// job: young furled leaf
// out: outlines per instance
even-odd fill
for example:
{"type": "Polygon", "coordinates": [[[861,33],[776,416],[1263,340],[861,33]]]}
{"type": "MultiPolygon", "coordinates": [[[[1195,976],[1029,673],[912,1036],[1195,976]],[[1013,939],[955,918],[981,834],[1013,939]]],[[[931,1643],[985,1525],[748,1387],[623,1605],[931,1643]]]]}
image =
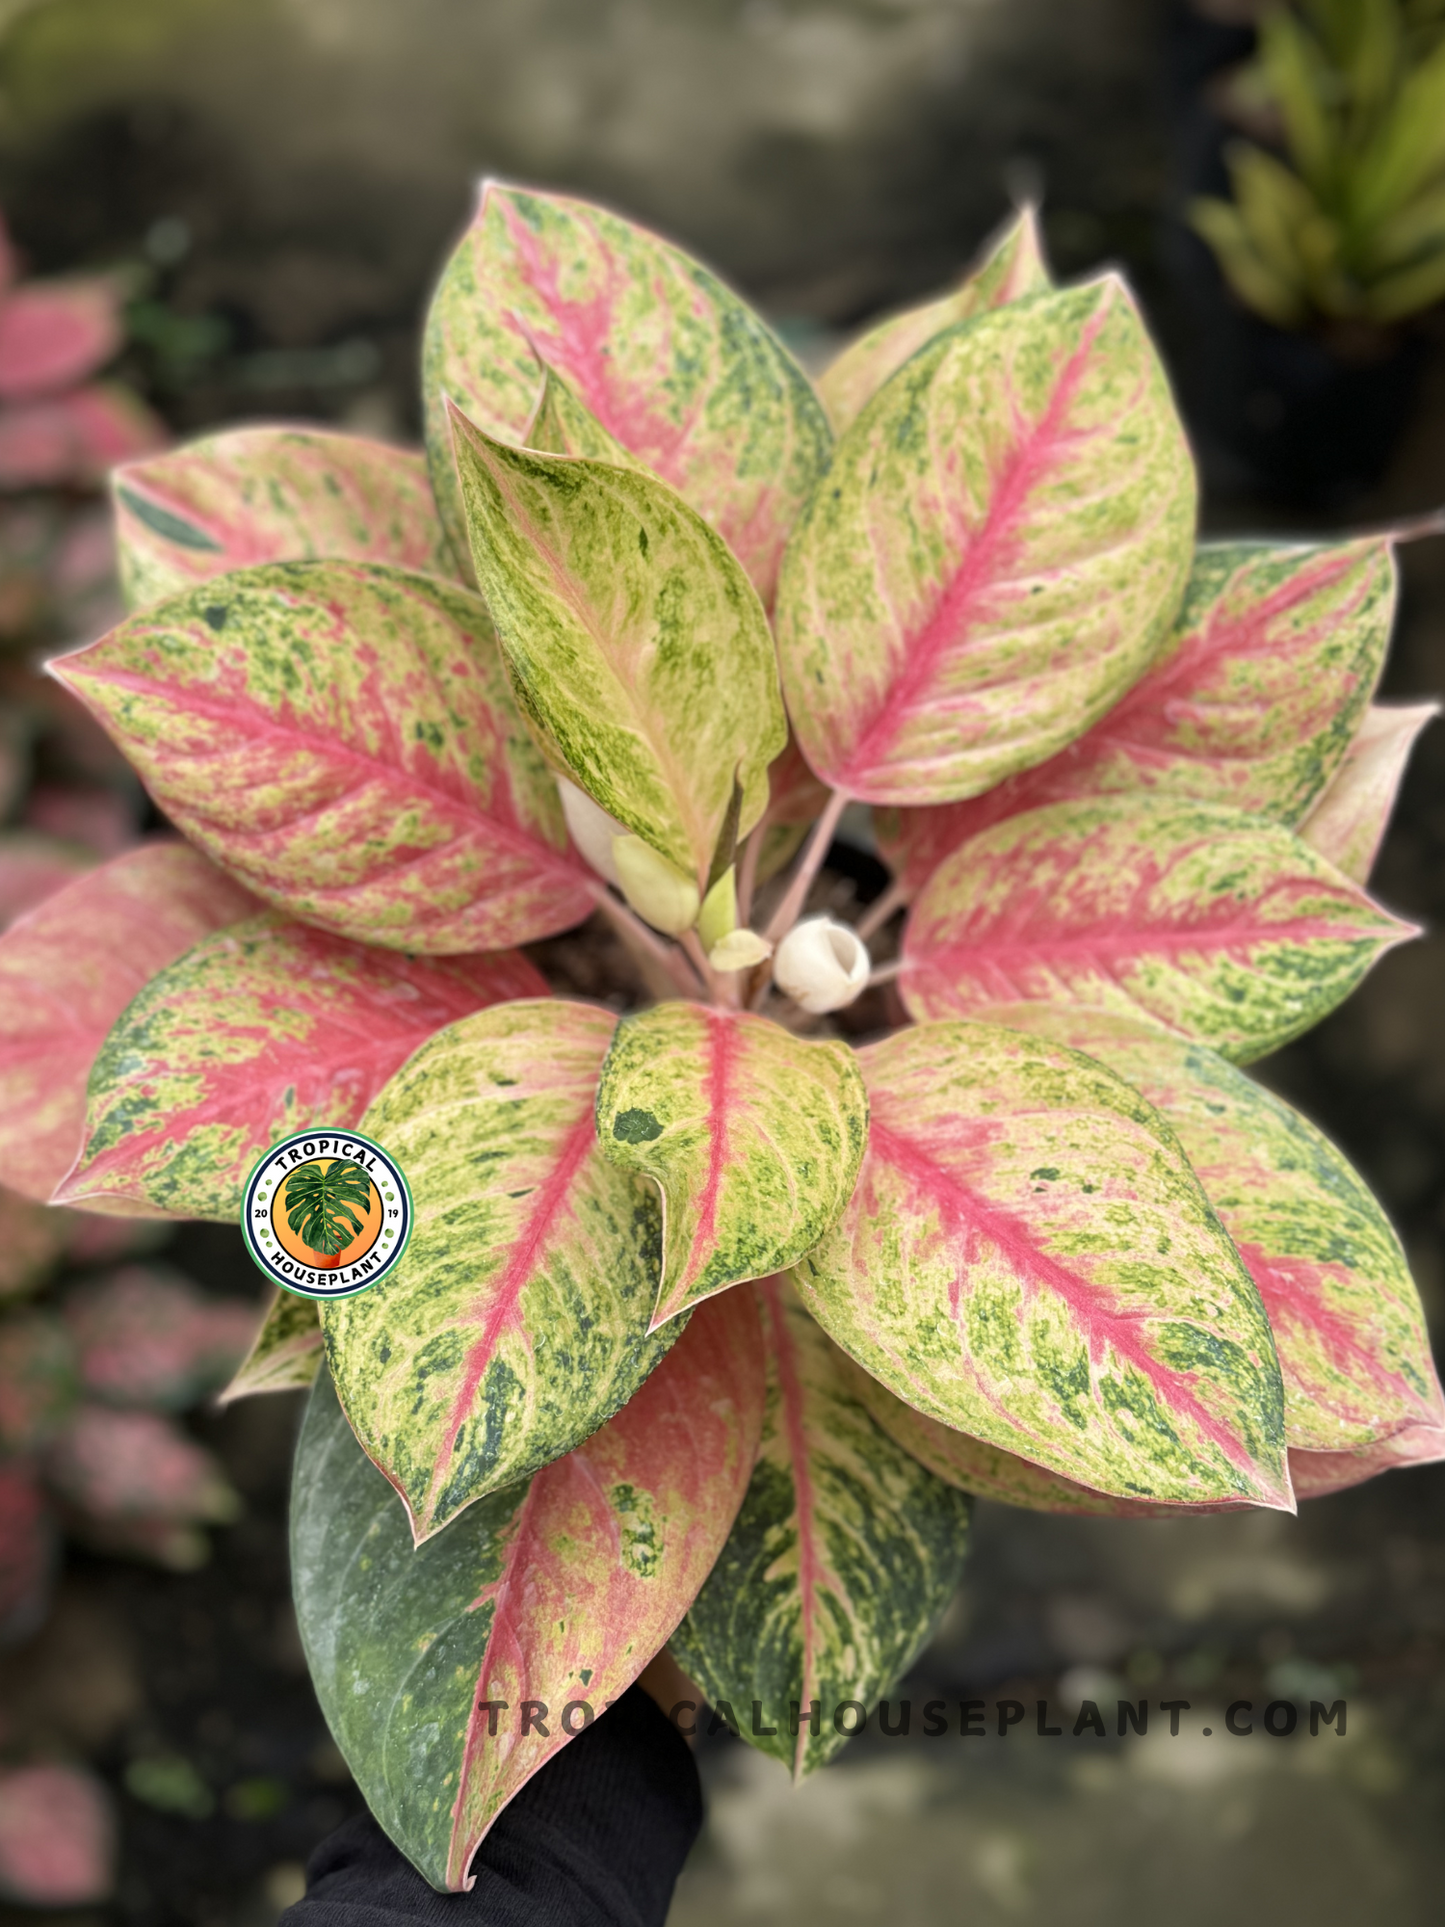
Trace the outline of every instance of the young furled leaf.
{"type": "Polygon", "coordinates": [[[232,570],[266,562],[328,558],[390,563],[453,578],[457,571],[433,502],[422,455],[378,442],[318,428],[256,426],[226,431],[121,467],[112,477],[120,571],[128,608],[148,607],[232,570]]]}
{"type": "Polygon", "coordinates": [[[1095,726],[1050,760],[1005,780],[981,796],[933,809],[881,812],[878,828],[883,855],[913,895],[952,849],[997,821],[1060,799],[1153,789],[1226,804],[1294,825],[1309,809],[1340,764],[1383,666],[1395,603],[1396,573],[1388,542],[1361,540],[1333,545],[1207,544],[1198,547],[1185,599],[1163,656],[1095,726]]]}
{"type": "Polygon", "coordinates": [[[377,1819],[421,1873],[439,1889],[466,1890],[473,1853],[501,1810],[527,1780],[626,1689],[666,1640],[717,1558],[747,1488],[761,1426],[764,1376],[756,1312],[748,1295],[738,1292],[700,1308],[678,1344],[626,1406],[582,1444],[532,1477],[490,1495],[438,1537],[414,1549],[402,1506],[356,1442],[326,1378],[316,1387],[298,1446],[291,1517],[293,1583],[299,1624],[322,1711],[377,1819]]]}
{"type": "Polygon", "coordinates": [[[454,411],[456,457],[477,576],[497,627],[517,699],[552,761],[601,807],[703,889],[737,783],[743,790],[738,832],[745,835],[767,806],[767,764],[786,744],[786,731],[771,635],[758,596],[716,532],[654,476],[585,459],[542,455],[494,441],[454,411]]]}
{"type": "Polygon", "coordinates": [[[1111,278],[1019,302],[948,330],[905,364],[843,435],[830,473],[788,543],[777,607],[778,646],[792,723],[811,768],[833,786],[871,803],[935,804],[973,795],[1059,751],[1114,704],[1156,656],[1181,601],[1192,548],[1196,490],[1193,467],[1160,364],[1124,284],[1111,278]]]}
{"type": "Polygon", "coordinates": [[[128,620],[98,642],[51,665],[53,672],[90,707],[135,764],[172,820],[258,895],[310,923],[360,941],[435,955],[497,948],[559,931],[587,915],[600,884],[568,851],[557,788],[514,709],[485,609],[477,597],[453,583],[396,568],[331,561],[272,564],[235,572],[128,620]]]}
{"type": "Polygon", "coordinates": [[[466,532],[444,406],[449,396],[489,435],[520,442],[538,401],[537,356],[562,376],[601,425],[710,523],[739,558],[765,602],[771,601],[783,542],[827,463],[831,439],[823,409],[796,364],[758,316],[699,263],[645,230],[582,202],[493,183],[485,182],[475,220],[446,267],[428,317],[423,357],[427,441],[437,499],[458,552],[466,553],[466,532]]]}
{"type": "Polygon", "coordinates": [[[1155,795],[1122,795],[1049,805],[995,825],[963,845],[937,869],[915,905],[905,936],[901,992],[916,1019],[974,1015],[983,1004],[1015,1000],[1095,1005],[1142,1017],[1209,1045],[1235,1061],[1249,1061],[1303,1033],[1348,995],[1383,951],[1417,933],[1375,906],[1359,889],[1283,826],[1219,805],[1155,795]]]}
{"type": "Polygon", "coordinates": [[[892,316],[867,331],[840,354],[819,379],[817,387],[836,434],[844,431],[895,371],[944,329],[1027,295],[1044,292],[1051,287],[1035,207],[1026,204],[991,242],[960,285],[942,297],[892,316]]]}
{"type": "Polygon", "coordinates": [[[307,1388],[314,1382],[323,1363],[323,1339],[317,1302],[293,1293],[278,1290],[247,1356],[216,1401],[222,1406],[251,1395],[307,1388]]]}
{"type": "Polygon", "coordinates": [[[573,1449],[632,1396],[680,1333],[677,1322],[654,1336],[647,1329],[658,1286],[660,1214],[650,1185],[608,1163],[598,1148],[593,1114],[597,1081],[616,1021],[606,1010],[558,1000],[520,1000],[466,1018],[435,1035],[382,1090],[361,1125],[397,1159],[413,1192],[414,1228],[406,1253],[379,1288],[323,1307],[327,1354],[339,1396],[363,1445],[405,1499],[418,1543],[437,1533],[466,1506],[573,1449]]]}
{"type": "Polygon", "coordinates": [[[1230,1500],[1293,1509],[1285,1464],[1282,1386],[1267,1318],[1258,1293],[1166,1123],[1121,1077],[1085,1056],[991,1024],[948,1023],[909,1029],[859,1052],[872,1103],[869,1144],[858,1186],[841,1222],[793,1272],[805,1305],[859,1364],[921,1412],[1103,1493],[1182,1505],[1230,1500]]]}
{"type": "Polygon", "coordinates": [[[1365,884],[1386,829],[1415,737],[1441,712],[1438,702],[1408,706],[1371,705],[1334,776],[1298,829],[1302,839],[1357,883],[1365,884]]]}
{"type": "Polygon", "coordinates": [[[1259,1288],[1274,1336],[1285,1389],[1285,1437],[1291,1452],[1357,1452],[1395,1434],[1421,1429],[1433,1435],[1437,1449],[1417,1456],[1445,1456],[1445,1397],[1436,1378],[1424,1316],[1399,1240],[1363,1181],[1331,1143],[1299,1113],[1213,1052],[1108,1011],[1035,1004],[994,1006],[987,1020],[1033,1032],[1087,1053],[1115,1070],[1156,1107],[1177,1134],[1197,1177],[1259,1288]]]}
{"type": "Polygon", "coordinates": [[[208,934],[255,911],[255,899],[184,844],[143,845],[78,878],[14,924],[0,941],[0,1162],[7,1186],[37,1200],[47,1200],[75,1160],[84,1127],[86,1082],[90,1067],[115,1019],[152,976],[208,934]]]}
{"type": "Polygon", "coordinates": [[[927,1642],[959,1581],[969,1544],[970,1501],[893,1444],[857,1401],[844,1357],[802,1308],[785,1280],[774,1278],[757,1287],[767,1354],[767,1403],[760,1452],[738,1519],[709,1576],[669,1646],[719,1714],[727,1712],[744,1738],[791,1768],[796,1779],[827,1762],[927,1642]]]}
{"type": "Polygon", "coordinates": [[[663,1198],[663,1273],[653,1329],[718,1290],[789,1266],[815,1245],[841,1213],[855,1182],[867,1134],[867,1095],[852,1051],[840,1041],[807,1041],[758,1016],[672,1001],[622,1019],[604,1064],[595,1102],[599,1145],[611,1162],[656,1181],[663,1198]]]}
{"type": "Polygon", "coordinates": [[[354,1127],[384,1084],[431,1034],[470,1012],[508,999],[546,995],[545,980],[515,951],[436,959],[379,951],[266,912],[206,939],[150,980],[119,1017],[91,1067],[83,1149],[56,1196],[65,1203],[130,1201],[163,1214],[234,1221],[249,1172],[270,1143],[310,1125],[354,1127]]]}

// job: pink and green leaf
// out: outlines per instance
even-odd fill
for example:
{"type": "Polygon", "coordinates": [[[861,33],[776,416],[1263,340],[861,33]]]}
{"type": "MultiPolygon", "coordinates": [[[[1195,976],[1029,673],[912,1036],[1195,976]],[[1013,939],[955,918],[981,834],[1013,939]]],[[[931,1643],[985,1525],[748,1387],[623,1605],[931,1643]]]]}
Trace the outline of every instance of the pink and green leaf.
{"type": "Polygon", "coordinates": [[[476,217],[445,270],[428,318],[423,367],[428,448],[438,503],[459,553],[466,553],[465,526],[445,410],[449,397],[490,436],[520,443],[532,419],[541,384],[538,357],[559,373],[605,430],[703,515],[735,553],[766,603],[772,598],[783,543],[828,461],[830,436],[823,409],[793,360],[757,315],[691,257],[643,229],[583,202],[517,189],[492,181],[484,185],[476,217]]]}
{"type": "Polygon", "coordinates": [[[75,1159],[84,1129],[86,1081],[92,1064],[115,1020],[150,978],[208,934],[255,911],[255,900],[192,849],[177,842],[140,847],[81,877],[41,903],[0,938],[0,1159],[8,1186],[38,1200],[48,1199],[75,1159]]]}
{"type": "Polygon", "coordinates": [[[506,999],[545,996],[547,986],[536,968],[515,951],[445,958],[413,957],[365,946],[267,912],[214,934],[152,978],[118,1018],[90,1070],[84,1147],[57,1195],[62,1202],[104,1207],[122,1199],[164,1215],[235,1221],[249,1172],[270,1143],[311,1125],[355,1127],[382,1087],[428,1037],[460,1017],[506,999]]]}
{"type": "Polygon", "coordinates": [[[1120,1074],[1160,1112],[1177,1135],[1210,1202],[1259,1288],[1274,1333],[1285,1389],[1285,1435],[1291,1453],[1361,1453],[1396,1434],[1423,1428],[1436,1434],[1445,1453],[1445,1397],[1435,1374],[1423,1310],[1397,1237],[1367,1186],[1334,1146],[1300,1114],[1212,1051],[1106,1011],[1034,1004],[995,1007],[988,1020],[1039,1034],[1092,1056],[1120,1074]]]}
{"type": "Polygon", "coordinates": [[[94,866],[94,857],[80,845],[51,836],[22,831],[0,835],[0,931],[94,866]]]}
{"type": "Polygon", "coordinates": [[[215,1457],[183,1433],[171,1420],[148,1411],[118,1410],[96,1403],[83,1403],[48,1450],[45,1461],[46,1478],[59,1496],[88,1517],[102,1523],[131,1521],[185,1525],[229,1522],[236,1518],[241,1505],[215,1457]]]}
{"type": "Polygon", "coordinates": [[[1047,761],[1004,780],[983,795],[938,808],[883,812],[878,831],[885,856],[913,895],[957,845],[1002,819],[1061,799],[1152,789],[1227,804],[1293,825],[1310,809],[1342,762],[1383,666],[1397,592],[1391,547],[1378,539],[1328,545],[1206,544],[1197,549],[1185,599],[1164,654],[1094,727],[1047,761]]]}
{"type": "Polygon", "coordinates": [[[79,1389],[75,1351],[63,1325],[50,1310],[36,1309],[12,1314],[0,1322],[0,1457],[23,1457],[37,1452],[60,1430],[76,1403],[79,1389]]]}
{"type": "Polygon", "coordinates": [[[117,1829],[110,1794],[98,1776],[84,1767],[57,1762],[0,1768],[0,1896],[26,1908],[79,1908],[111,1899],[117,1872],[117,1829]]]}
{"type": "Polygon", "coordinates": [[[1300,837],[1353,880],[1365,884],[1384,835],[1415,738],[1441,712],[1439,703],[1405,706],[1370,705],[1335,774],[1299,827],[1300,837]]]}
{"type": "Polygon", "coordinates": [[[856,1363],[926,1415],[1102,1493],[1169,1504],[1240,1502],[1292,1509],[1283,1435],[1283,1391],[1271,1333],[1260,1296],[1168,1126],[1142,1097],[1111,1070],[1079,1054],[991,1024],[944,1023],[912,1028],[859,1052],[872,1103],[869,1146],[855,1195],[837,1228],[793,1272],[805,1304],[856,1363]]]}
{"type": "MultiPolygon", "coordinates": [[[[802,1308],[787,1281],[776,1277],[757,1287],[767,1354],[767,1405],[758,1460],[727,1545],[670,1643],[672,1651],[712,1704],[752,1744],[786,1764],[799,1779],[840,1751],[846,1736],[836,1725],[836,1710],[852,1700],[868,1708],[900,1677],[930,1638],[960,1579],[969,1543],[969,1501],[892,1442],[859,1403],[847,1359],[802,1308]],[[810,1706],[819,1713],[817,1733],[811,1731],[810,1706]]],[[[747,1286],[721,1303],[752,1294],[747,1286]]]]}
{"type": "Polygon", "coordinates": [[[118,282],[97,276],[32,282],[6,294],[0,305],[0,400],[11,403],[59,393],[84,380],[114,356],[122,343],[121,292],[118,282]]]}
{"type": "Polygon", "coordinates": [[[223,1406],[247,1396],[307,1388],[314,1383],[324,1361],[324,1344],[317,1302],[286,1291],[278,1291],[248,1352],[234,1376],[216,1399],[223,1406]]]}
{"type": "Polygon", "coordinates": [[[378,442],[324,429],[259,426],[225,431],[121,468],[112,479],[122,583],[130,609],[145,608],[236,568],[290,560],[335,559],[382,562],[454,578],[457,568],[434,506],[423,455],[378,442]]]}
{"type": "Polygon", "coordinates": [[[63,1307],[64,1323],[75,1351],[81,1384],[88,1394],[115,1405],[181,1410],[228,1379],[255,1336],[256,1312],[253,1302],[205,1297],[181,1274],[159,1265],[128,1265],[107,1276],[79,1285],[67,1293],[63,1307]]]}
{"type": "Polygon", "coordinates": [[[1411,1426],[1356,1451],[1339,1453],[1290,1450],[1291,1475],[1299,1499],[1321,1498],[1353,1487],[1390,1470],[1407,1468],[1416,1464],[1437,1463],[1445,1458],[1445,1429],[1433,1425],[1411,1426]]]}
{"type": "Polygon", "coordinates": [[[562,930],[586,916],[599,885],[569,852],[557,789],[514,708],[485,608],[475,594],[436,578],[394,568],[333,561],[273,564],[239,571],[126,621],[99,642],[51,665],[61,681],[88,705],[140,772],[171,820],[257,895],[308,922],[362,942],[432,955],[495,949],[562,930]]]}
{"type": "Polygon", "coordinates": [[[995,825],[964,844],[937,869],[916,902],[905,937],[901,992],[910,1014],[919,1019],[970,1015],[992,1002],[1028,1001],[1101,1007],[1146,1019],[1242,1062],[1260,1056],[1308,1030],[1349,994],[1382,952],[1416,933],[1386,913],[1286,827],[1223,805],[1132,793],[1049,805],[995,825]]]}
{"type": "Polygon", "coordinates": [[[337,1741],[378,1820],[416,1867],[438,1889],[465,1890],[474,1851],[510,1798],[578,1732],[619,1697],[663,1645],[720,1554],[748,1485],[762,1422],[764,1369],[756,1310],[748,1293],[734,1293],[700,1308],[676,1347],[624,1408],[590,1438],[525,1482],[493,1493],[439,1537],[414,1549],[402,1506],[358,1446],[327,1380],[317,1384],[298,1448],[292,1517],[292,1558],[298,1617],[316,1690],[337,1741]]]}
{"type": "Polygon", "coordinates": [[[960,285],[943,296],[885,319],[843,350],[816,384],[836,434],[842,434],[894,372],[943,330],[1025,296],[1048,291],[1051,285],[1035,208],[1029,204],[994,238],[960,285]]]}
{"type": "Polygon", "coordinates": [[[663,1266],[654,1329],[715,1292],[789,1267],[814,1246],[840,1215],[856,1180],[867,1135],[868,1098],[853,1053],[843,1042],[803,1040],[763,1017],[671,1001],[622,1019],[603,1066],[595,1104],[599,1144],[614,1165],[656,1182],[663,1199],[663,1266]]]}
{"type": "Polygon", "coordinates": [[[738,832],[745,835],[767,806],[769,762],[786,746],[786,730],[772,639],[763,608],[745,575],[716,532],[666,485],[644,471],[518,449],[488,437],[454,410],[455,452],[476,573],[498,631],[517,700],[552,760],[607,812],[687,875],[705,884],[737,784],[743,790],[738,832]]]}
{"type": "Polygon", "coordinates": [[[551,999],[505,1003],[452,1024],[423,1046],[377,1096],[361,1126],[397,1159],[411,1187],[416,1218],[408,1250],[381,1288],[323,1307],[327,1356],[339,1397],[365,1449],[405,1499],[418,1543],[441,1531],[463,1508],[572,1450],[630,1398],[678,1336],[680,1325],[648,1333],[659,1282],[660,1214],[652,1186],[610,1164],[598,1148],[594,1119],[595,1089],[617,1020],[597,1007],[551,999]]]}
{"type": "Polygon", "coordinates": [[[1100,718],[1139,677],[1162,647],[1183,595],[1192,551],[1196,490],[1193,466],[1160,363],[1124,285],[1112,278],[1015,303],[948,330],[900,368],[842,437],[830,472],[788,545],[776,617],[784,687],[794,728],[812,769],[832,785],[871,803],[933,805],[973,795],[1055,754],[1100,718]]]}

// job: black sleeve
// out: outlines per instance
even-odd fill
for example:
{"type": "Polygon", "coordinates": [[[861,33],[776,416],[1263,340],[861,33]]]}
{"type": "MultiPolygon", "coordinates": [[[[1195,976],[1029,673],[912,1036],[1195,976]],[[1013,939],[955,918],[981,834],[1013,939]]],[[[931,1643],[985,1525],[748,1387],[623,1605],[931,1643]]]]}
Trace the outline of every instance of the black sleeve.
{"type": "Polygon", "coordinates": [[[347,1821],[310,1856],[306,1897],[285,1911],[277,1927],[508,1927],[663,1927],[681,1866],[701,1827],[703,1808],[697,1771],[686,1743],[651,1699],[635,1685],[536,1774],[499,1817],[473,1859],[474,1888],[467,1894],[438,1895],[367,1815],[347,1821]]]}

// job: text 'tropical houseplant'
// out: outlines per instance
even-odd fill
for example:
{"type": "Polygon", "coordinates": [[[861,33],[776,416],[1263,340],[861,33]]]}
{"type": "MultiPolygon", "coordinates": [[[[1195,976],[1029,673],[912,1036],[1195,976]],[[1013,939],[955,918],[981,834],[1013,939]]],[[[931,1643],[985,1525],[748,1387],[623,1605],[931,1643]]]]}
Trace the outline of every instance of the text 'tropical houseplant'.
{"type": "Polygon", "coordinates": [[[437,289],[425,349],[429,458],[307,429],[243,429],[123,470],[116,491],[131,618],[55,668],[124,748],[183,839],[133,851],[49,900],[0,945],[6,1181],[90,1209],[234,1219],[252,1163],[284,1132],[356,1125],[406,1172],[416,1221],[403,1262],[375,1289],[324,1307],[282,1299],[233,1390],[317,1381],[298,1450],[293,1527],[296,1599],[315,1683],[337,1738],[381,1823],[437,1886],[464,1886],[472,1850],[506,1800],[668,1641],[715,1705],[800,1773],[822,1762],[926,1640],[961,1573],[971,1492],[1064,1513],[1279,1507],[1445,1451],[1445,1414],[1400,1246],[1360,1180],[1315,1129],[1237,1068],[1308,1029],[1408,932],[1361,888],[1420,712],[1373,708],[1395,591],[1387,542],[1195,544],[1195,473],[1154,348],[1117,277],[1053,288],[1025,214],[960,289],[853,346],[814,391],[760,319],[686,255],[596,207],[492,184],[437,289]],[[517,948],[596,914],[627,944],[649,989],[624,1012],[556,995],[517,948]],[[809,887],[849,801],[870,804],[895,883],[858,928],[805,914],[809,887]],[[873,979],[866,942],[907,906],[896,981],[909,1022],[854,1051],[823,1022],[873,979]]]}

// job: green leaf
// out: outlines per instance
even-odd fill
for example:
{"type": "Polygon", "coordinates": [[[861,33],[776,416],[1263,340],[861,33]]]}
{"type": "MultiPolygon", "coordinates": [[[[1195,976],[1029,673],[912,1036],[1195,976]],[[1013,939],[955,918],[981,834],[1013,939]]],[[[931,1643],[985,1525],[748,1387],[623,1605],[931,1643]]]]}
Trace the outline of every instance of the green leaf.
{"type": "Polygon", "coordinates": [[[128,608],[150,606],[230,571],[263,562],[328,558],[384,562],[453,578],[457,569],[434,506],[422,455],[359,437],[319,429],[261,426],[226,431],[120,467],[113,476],[119,565],[128,608]]]}
{"type": "Polygon", "coordinates": [[[1261,1299],[1167,1123],[1114,1072],[1084,1056],[993,1025],[958,1023],[910,1028],[859,1053],[872,1102],[869,1146],[855,1195],[837,1228],[793,1272],[805,1304],[856,1362],[924,1414],[1103,1493],[1178,1505],[1236,1500],[1290,1510],[1279,1367],[1261,1299]]]}
{"type": "Polygon", "coordinates": [[[825,414],[800,370],[760,318],[687,254],[638,227],[582,201],[521,190],[494,181],[484,184],[476,218],[443,273],[427,322],[423,361],[427,439],[436,496],[459,553],[466,553],[465,525],[444,407],[449,396],[488,434],[513,443],[522,440],[538,400],[538,357],[559,373],[602,427],[705,517],[737,555],[765,602],[771,602],[783,542],[827,463],[830,440],[825,414]]]}
{"type": "Polygon", "coordinates": [[[355,940],[431,954],[495,949],[562,930],[586,916],[600,884],[569,852],[557,789],[515,710],[483,604],[462,587],[401,569],[341,562],[278,563],[242,570],[129,619],[98,642],[52,664],[53,673],[93,711],[141,774],[170,819],[258,895],[306,921],[355,940]]]}
{"type": "Polygon", "coordinates": [[[988,244],[961,284],[942,297],[892,316],[866,332],[839,355],[818,381],[818,391],[837,434],[845,430],[895,371],[945,329],[1007,303],[1051,288],[1035,207],[1027,205],[988,244]]]}
{"type": "Polygon", "coordinates": [[[454,414],[456,454],[476,572],[498,629],[517,699],[554,762],[602,807],[704,888],[737,781],[742,786],[741,834],[761,816],[768,800],[767,764],[787,743],[768,619],[746,577],[717,534],[667,487],[648,474],[580,458],[554,457],[508,447],[454,414]]]}
{"type": "Polygon", "coordinates": [[[1336,773],[1298,829],[1302,839],[1354,881],[1365,884],[1388,823],[1410,751],[1421,730],[1440,713],[1440,704],[1432,702],[1409,706],[1370,705],[1336,773]]]}
{"type": "Polygon", "coordinates": [[[892,1443],[868,1416],[853,1391],[846,1360],[802,1308],[784,1279],[772,1279],[757,1287],[768,1357],[766,1413],[757,1464],[728,1543],[669,1645],[682,1666],[749,1743],[784,1762],[798,1779],[835,1755],[861,1714],[845,1708],[871,1709],[926,1645],[959,1582],[969,1544],[969,1501],[892,1443]]]}
{"type": "Polygon", "coordinates": [[[451,1025],[417,1051],[372,1104],[360,1127],[399,1162],[412,1192],[416,1222],[406,1253],[378,1288],[323,1308],[327,1353],[339,1396],[364,1446],[407,1502],[418,1543],[438,1532],[463,1508],[570,1451],[630,1399],[679,1334],[679,1324],[649,1336],[648,1323],[657,1294],[661,1227],[653,1189],[600,1155],[594,1125],[595,1090],[616,1019],[595,1007],[549,999],[505,1003],[451,1025]]]}
{"type": "Polygon", "coordinates": [[[1313,1026],[1352,991],[1381,953],[1416,932],[1388,915],[1298,837],[1279,825],[1223,806],[1137,793],[1055,804],[1000,822],[962,845],[935,872],[915,904],[905,938],[901,992],[914,1018],[973,1015],[982,1005],[1015,1000],[1098,1006],[1143,1017],[1243,1062],[1278,1047],[1313,1026]]]}
{"type": "Polygon", "coordinates": [[[292,1568],[297,1614],[314,1686],[331,1729],[375,1816],[433,1886],[463,1891],[474,1850],[507,1802],[578,1731],[615,1701],[662,1646],[718,1556],[747,1486],[762,1419],[763,1365],[755,1308],[743,1293],[703,1307],[659,1369],[609,1424],[531,1479],[491,1494],[443,1534],[414,1550],[404,1508],[356,1442],[326,1377],[316,1386],[298,1447],[292,1499],[292,1568]]]}
{"type": "Polygon", "coordinates": [[[999,1005],[989,1020],[1037,1033],[1105,1062],[1154,1105],[1176,1133],[1200,1183],[1257,1285],[1273,1330],[1285,1387],[1285,1437],[1291,1452],[1356,1452],[1392,1435],[1421,1428],[1435,1435],[1445,1457],[1445,1401],[1433,1367],[1423,1311],[1398,1239],[1366,1185],[1335,1147],[1299,1113],[1211,1051],[1107,1012],[1036,1005],[999,1005]]]}
{"type": "Polygon", "coordinates": [[[317,1302],[294,1293],[277,1291],[249,1353],[216,1401],[222,1406],[245,1397],[265,1393],[305,1389],[314,1383],[323,1363],[323,1339],[317,1302]]]}
{"type": "Polygon", "coordinates": [[[777,605],[778,644],[792,724],[811,767],[830,784],[871,803],[932,804],[973,795],[1059,751],[1110,708],[1156,656],[1180,603],[1192,553],[1196,489],[1192,462],[1161,365],[1124,283],[1111,276],[1075,289],[1027,298],[945,331],[897,372],[841,438],[831,470],[788,546],[777,605]]]}
{"type": "Polygon", "coordinates": [[[307,1127],[354,1128],[382,1087],[426,1038],[462,1016],[506,999],[546,995],[540,972],[515,951],[444,959],[410,957],[357,944],[267,912],[208,937],[149,980],[118,1017],[90,1069],[83,1148],[56,1197],[82,1205],[139,1205],[163,1215],[235,1221],[250,1172],[268,1145],[307,1127]]]}
{"type": "Polygon", "coordinates": [[[602,1071],[595,1104],[599,1144],[611,1162],[655,1181],[663,1194],[663,1274],[653,1328],[693,1304],[742,1280],[764,1277],[793,1263],[816,1244],[841,1213],[855,1182],[867,1134],[867,1096],[853,1053],[842,1041],[805,1041],[762,1017],[670,1001],[620,1022],[602,1071]]]}

